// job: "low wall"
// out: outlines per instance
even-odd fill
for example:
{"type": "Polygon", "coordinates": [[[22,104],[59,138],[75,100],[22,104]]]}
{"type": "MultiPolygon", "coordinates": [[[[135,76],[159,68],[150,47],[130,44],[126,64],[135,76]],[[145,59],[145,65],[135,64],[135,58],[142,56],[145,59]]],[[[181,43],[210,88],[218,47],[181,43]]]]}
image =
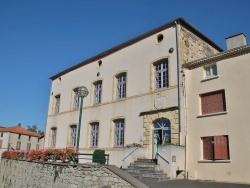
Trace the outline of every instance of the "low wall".
{"type": "Polygon", "coordinates": [[[114,166],[104,166],[100,165],[80,164],[77,165],[73,164],[60,163],[40,162],[33,162],[21,161],[6,159],[2,159],[0,166],[0,188],[9,187],[7,188],[26,187],[53,188],[56,187],[65,188],[88,187],[94,187],[99,188],[104,187],[108,188],[109,187],[147,187],[140,182],[129,175],[126,174],[121,170],[114,166]]]}

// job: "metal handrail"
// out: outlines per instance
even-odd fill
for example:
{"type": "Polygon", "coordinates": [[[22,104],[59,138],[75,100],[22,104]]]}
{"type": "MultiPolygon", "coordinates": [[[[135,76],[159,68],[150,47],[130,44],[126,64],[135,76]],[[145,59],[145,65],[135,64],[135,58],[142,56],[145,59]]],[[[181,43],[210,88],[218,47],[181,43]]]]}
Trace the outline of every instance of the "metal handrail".
{"type": "Polygon", "coordinates": [[[171,162],[168,161],[157,152],[156,151],[157,156],[160,156],[163,160],[169,164],[171,162]]]}
{"type": "Polygon", "coordinates": [[[121,160],[123,161],[133,153],[140,147],[136,147],[135,149],[124,158],[121,160]]]}
{"type": "MultiPolygon", "coordinates": [[[[75,163],[79,163],[79,159],[83,159],[92,160],[93,158],[93,156],[94,154],[84,153],[75,153],[77,154],[73,155],[73,162],[75,163]],[[84,156],[82,155],[88,156],[92,156],[92,158],[79,158],[80,154],[81,155],[84,156]]],[[[109,154],[99,154],[101,156],[105,156],[105,158],[108,166],[109,164],[109,154]]],[[[99,155],[97,154],[95,154],[95,155],[99,155]]]]}

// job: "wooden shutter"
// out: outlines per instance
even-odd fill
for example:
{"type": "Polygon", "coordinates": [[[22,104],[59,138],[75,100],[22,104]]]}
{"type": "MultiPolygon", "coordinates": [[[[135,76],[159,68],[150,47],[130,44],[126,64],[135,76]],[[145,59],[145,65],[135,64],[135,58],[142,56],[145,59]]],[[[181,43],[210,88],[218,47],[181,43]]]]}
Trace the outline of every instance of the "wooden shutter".
{"type": "Polygon", "coordinates": [[[228,150],[228,137],[226,136],[214,136],[214,149],[215,159],[229,159],[228,150]]]}
{"type": "Polygon", "coordinates": [[[201,95],[201,102],[202,114],[207,114],[211,113],[222,112],[226,110],[225,107],[224,90],[220,90],[222,91],[218,91],[201,95]]]}
{"type": "Polygon", "coordinates": [[[212,144],[213,140],[213,137],[204,137],[203,140],[203,159],[213,159],[213,142],[212,144]]]}
{"type": "Polygon", "coordinates": [[[2,147],[2,140],[0,140],[0,150],[2,147]]]}

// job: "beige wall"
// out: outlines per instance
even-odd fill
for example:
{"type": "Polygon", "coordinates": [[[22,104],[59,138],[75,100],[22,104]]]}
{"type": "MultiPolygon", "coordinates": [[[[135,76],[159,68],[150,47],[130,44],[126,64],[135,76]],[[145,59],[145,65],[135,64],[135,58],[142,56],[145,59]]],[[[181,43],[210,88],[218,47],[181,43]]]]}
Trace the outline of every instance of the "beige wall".
{"type": "Polygon", "coordinates": [[[250,149],[249,151],[250,142],[249,138],[250,134],[250,127],[249,125],[250,117],[248,113],[250,105],[250,99],[249,101],[250,92],[249,81],[250,63],[249,65],[250,53],[240,56],[223,60],[217,62],[218,78],[201,82],[204,78],[204,69],[201,67],[191,70],[185,70],[186,77],[187,99],[188,140],[187,145],[187,168],[191,175],[197,173],[197,178],[201,179],[221,181],[246,182],[250,183],[250,165],[249,161],[250,155],[250,149]],[[229,149],[230,159],[223,161],[204,161],[203,158],[201,137],[210,136],[215,136],[218,135],[228,135],[229,143],[229,149]],[[215,91],[225,89],[226,107],[227,114],[197,118],[200,113],[200,103],[199,94],[215,91]]]}

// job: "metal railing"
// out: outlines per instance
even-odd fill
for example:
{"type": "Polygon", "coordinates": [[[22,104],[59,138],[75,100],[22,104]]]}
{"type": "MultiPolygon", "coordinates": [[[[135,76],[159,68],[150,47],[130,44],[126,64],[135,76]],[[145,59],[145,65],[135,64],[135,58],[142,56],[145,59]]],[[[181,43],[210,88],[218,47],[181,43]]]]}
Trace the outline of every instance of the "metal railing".
{"type": "MultiPolygon", "coordinates": [[[[93,161],[93,155],[95,154],[84,153],[80,153],[73,155],[73,162],[75,163],[79,163],[79,160],[82,159],[89,160],[93,161]],[[80,156],[85,156],[87,157],[78,157],[80,156]],[[91,157],[88,157],[86,156],[90,156],[91,157]]],[[[109,165],[109,154],[99,154],[101,155],[96,154],[94,155],[97,156],[104,156],[105,158],[105,164],[109,165]]],[[[103,159],[95,159],[95,161],[99,161],[97,160],[103,161],[103,159]]]]}
{"type": "Polygon", "coordinates": [[[171,162],[168,161],[157,152],[156,151],[157,156],[158,156],[163,160],[169,164],[171,162]]]}
{"type": "Polygon", "coordinates": [[[124,160],[128,157],[138,149],[140,147],[136,147],[134,150],[121,160],[124,161],[126,161],[124,160]]]}

